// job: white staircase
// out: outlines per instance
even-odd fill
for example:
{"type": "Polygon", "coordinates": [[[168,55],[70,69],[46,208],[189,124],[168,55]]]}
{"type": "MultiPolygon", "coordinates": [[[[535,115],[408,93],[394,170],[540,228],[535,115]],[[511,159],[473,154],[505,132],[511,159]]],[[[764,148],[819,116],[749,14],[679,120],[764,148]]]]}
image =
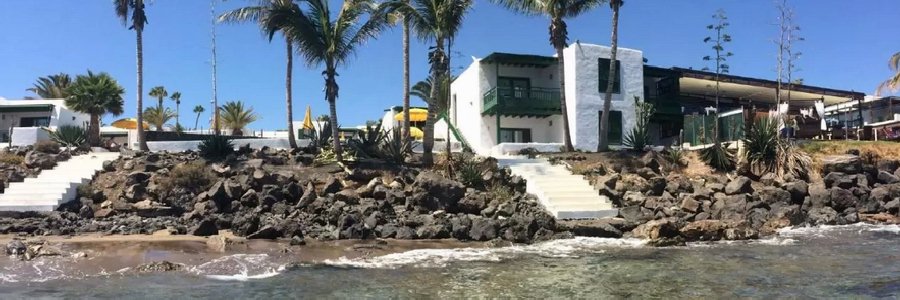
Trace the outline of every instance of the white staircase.
{"type": "Polygon", "coordinates": [[[498,164],[502,167],[509,167],[512,173],[527,180],[526,191],[537,196],[541,203],[558,219],[596,219],[618,216],[618,210],[614,208],[606,196],[602,196],[582,176],[573,174],[563,166],[551,164],[544,159],[532,159],[517,157],[499,157],[498,164]]]}
{"type": "Polygon", "coordinates": [[[86,154],[75,156],[66,161],[60,162],[52,169],[42,171],[37,177],[27,178],[22,182],[10,183],[8,188],[0,195],[0,211],[53,211],[61,204],[74,200],[76,196],[76,191],[79,185],[89,182],[97,172],[102,169],[103,162],[114,160],[119,156],[119,152],[94,152],[86,154]]]}

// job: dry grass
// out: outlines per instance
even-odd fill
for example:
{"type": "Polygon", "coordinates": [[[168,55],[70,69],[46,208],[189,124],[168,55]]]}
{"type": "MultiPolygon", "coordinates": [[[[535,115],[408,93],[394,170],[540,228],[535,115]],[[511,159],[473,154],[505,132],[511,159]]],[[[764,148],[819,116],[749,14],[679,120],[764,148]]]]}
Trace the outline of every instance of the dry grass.
{"type": "Polygon", "coordinates": [[[691,178],[700,177],[707,175],[713,174],[716,172],[706,164],[701,158],[698,151],[685,151],[684,159],[686,166],[677,172],[681,174],[691,178]]]}
{"type": "Polygon", "coordinates": [[[811,170],[811,179],[821,179],[822,159],[827,156],[845,154],[850,150],[858,150],[862,159],[867,163],[873,163],[881,158],[900,158],[900,143],[887,141],[808,141],[799,145],[801,149],[809,154],[812,159],[811,170]]]}
{"type": "Polygon", "coordinates": [[[13,165],[22,165],[24,161],[24,157],[16,155],[17,154],[12,153],[8,153],[4,152],[5,153],[0,153],[0,163],[3,163],[13,165]]]}

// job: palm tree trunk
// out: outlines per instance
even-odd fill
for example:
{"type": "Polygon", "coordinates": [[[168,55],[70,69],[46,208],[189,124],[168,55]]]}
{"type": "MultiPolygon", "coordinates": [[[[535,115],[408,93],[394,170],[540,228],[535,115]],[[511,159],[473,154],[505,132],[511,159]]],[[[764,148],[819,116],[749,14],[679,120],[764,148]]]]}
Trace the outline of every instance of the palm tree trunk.
{"type": "Polygon", "coordinates": [[[600,134],[599,138],[598,151],[609,151],[609,117],[611,105],[611,99],[615,81],[619,79],[615,77],[616,73],[617,47],[617,36],[619,12],[619,6],[613,3],[612,31],[611,36],[611,48],[609,73],[607,79],[607,85],[606,89],[602,115],[600,121],[600,134]]]}
{"type": "Polygon", "coordinates": [[[90,114],[90,121],[89,128],[90,126],[89,141],[90,146],[99,146],[100,142],[99,123],[99,115],[95,114],[90,114]]]}
{"type": "Polygon", "coordinates": [[[142,106],[143,94],[143,61],[142,32],[140,29],[136,29],[136,45],[137,67],[137,91],[136,89],[137,97],[137,129],[139,149],[143,151],[149,151],[146,141],[145,132],[143,126],[142,106]]]}
{"type": "Polygon", "coordinates": [[[176,129],[180,128],[180,101],[179,101],[177,102],[176,103],[176,129]]]}
{"type": "Polygon", "coordinates": [[[194,130],[197,130],[198,128],[199,121],[200,115],[200,114],[198,111],[195,121],[195,125],[194,130]]]}
{"type": "Polygon", "coordinates": [[[339,127],[336,109],[336,102],[339,88],[336,81],[336,72],[333,61],[327,61],[325,74],[326,78],[325,89],[326,95],[326,99],[329,104],[332,132],[332,139],[335,157],[338,162],[343,162],[343,159],[341,143],[339,136],[340,127],[339,127]]]}
{"type": "Polygon", "coordinates": [[[293,54],[292,46],[292,42],[286,37],[287,50],[286,65],[286,95],[287,117],[287,125],[289,146],[296,149],[297,145],[295,138],[293,125],[292,102],[292,52],[293,54]]]}
{"type": "Polygon", "coordinates": [[[434,82],[430,91],[427,116],[423,136],[423,155],[422,162],[425,167],[431,167],[434,161],[432,152],[434,144],[434,123],[436,119],[436,111],[439,107],[434,103],[438,97],[439,83],[442,74],[444,74],[443,65],[443,45],[444,41],[443,38],[437,38],[434,53],[436,57],[432,58],[432,78],[434,82]]]}
{"type": "MultiPolygon", "coordinates": [[[[560,89],[560,104],[563,122],[564,138],[564,147],[566,151],[570,152],[574,151],[571,139],[570,128],[568,116],[566,99],[565,78],[563,48],[557,46],[556,50],[558,61],[558,74],[560,89]]],[[[500,118],[499,114],[497,117],[500,118]]]]}
{"type": "Polygon", "coordinates": [[[404,119],[402,127],[402,137],[407,141],[411,138],[410,134],[410,70],[409,55],[410,51],[409,32],[409,24],[406,18],[404,16],[403,25],[403,90],[404,88],[403,97],[403,115],[404,119]]]}

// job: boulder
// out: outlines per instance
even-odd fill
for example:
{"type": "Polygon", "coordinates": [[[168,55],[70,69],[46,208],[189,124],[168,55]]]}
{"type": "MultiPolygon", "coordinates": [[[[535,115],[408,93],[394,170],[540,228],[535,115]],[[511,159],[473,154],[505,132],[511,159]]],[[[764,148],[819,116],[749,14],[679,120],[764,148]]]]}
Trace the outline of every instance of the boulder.
{"type": "Polygon", "coordinates": [[[660,196],[665,191],[667,186],[667,182],[665,178],[658,176],[654,176],[656,177],[649,178],[647,182],[648,182],[649,190],[646,192],[650,195],[655,196],[660,196]]]}
{"type": "Polygon", "coordinates": [[[788,182],[783,185],[783,187],[790,195],[792,204],[802,204],[805,198],[808,194],[808,188],[809,190],[808,184],[804,181],[791,181],[793,182],[788,182]]]}
{"type": "Polygon", "coordinates": [[[747,193],[752,193],[753,191],[751,184],[751,180],[744,176],[740,176],[730,181],[725,187],[724,192],[728,195],[740,194],[747,193]]]}
{"type": "Polygon", "coordinates": [[[9,241],[6,246],[6,254],[9,255],[20,256],[25,254],[27,250],[27,247],[23,241],[16,239],[12,239],[14,240],[9,241]]]}
{"type": "Polygon", "coordinates": [[[619,209],[619,214],[628,224],[632,224],[632,226],[648,221],[651,217],[651,216],[643,211],[647,210],[638,205],[633,205],[635,206],[630,206],[619,209]]]}
{"type": "Polygon", "coordinates": [[[470,221],[472,222],[471,227],[469,231],[469,236],[472,240],[479,241],[484,241],[491,240],[497,237],[497,232],[499,228],[498,224],[495,220],[486,218],[479,217],[475,217],[470,221]]]}
{"type": "Polygon", "coordinates": [[[330,175],[324,185],[322,193],[325,194],[331,194],[336,193],[343,189],[344,185],[336,178],[330,175]]]}
{"type": "Polygon", "coordinates": [[[252,234],[246,237],[249,239],[276,239],[282,236],[282,231],[274,226],[267,225],[261,228],[252,234]]]}
{"type": "Polygon", "coordinates": [[[882,159],[881,159],[876,162],[876,168],[877,170],[887,172],[892,174],[897,171],[900,167],[900,160],[882,159]]]}
{"type": "Polygon", "coordinates": [[[680,205],[681,209],[688,212],[695,213],[700,212],[701,208],[701,202],[700,202],[696,200],[695,199],[693,195],[686,195],[682,200],[680,205]]]}
{"type": "Polygon", "coordinates": [[[204,219],[190,229],[189,229],[188,233],[191,235],[200,236],[210,236],[218,234],[218,228],[215,220],[211,219],[204,219]]]}
{"type": "Polygon", "coordinates": [[[619,219],[601,219],[599,220],[579,220],[559,222],[563,229],[567,229],[573,233],[576,236],[599,237],[604,238],[621,238],[624,233],[612,224],[617,223],[620,227],[625,220],[619,219]]]}
{"type": "Polygon", "coordinates": [[[715,241],[720,240],[724,237],[724,232],[727,227],[725,223],[719,220],[701,220],[688,223],[680,229],[681,235],[688,241],[715,241]]]}
{"type": "Polygon", "coordinates": [[[423,171],[415,178],[414,189],[424,192],[426,197],[421,202],[416,204],[424,207],[432,211],[437,210],[444,210],[450,212],[457,212],[457,202],[464,196],[466,189],[462,184],[456,181],[447,178],[437,173],[430,171],[423,171]]]}
{"type": "Polygon", "coordinates": [[[851,191],[841,188],[835,187],[831,188],[830,195],[831,206],[838,211],[842,211],[846,209],[851,207],[855,207],[859,199],[851,191]]]}
{"type": "Polygon", "coordinates": [[[877,177],[877,182],[884,184],[892,184],[900,182],[900,178],[889,172],[883,170],[878,172],[877,177]]]}
{"type": "Polygon", "coordinates": [[[56,165],[57,161],[57,155],[51,154],[35,151],[30,151],[25,155],[24,162],[26,166],[30,168],[51,169],[56,165]]]}
{"type": "Polygon", "coordinates": [[[770,205],[774,203],[791,203],[792,199],[791,193],[783,189],[773,186],[766,185],[761,189],[756,192],[756,194],[762,202],[770,205]]]}
{"type": "Polygon", "coordinates": [[[851,154],[846,154],[842,155],[833,155],[822,157],[823,174],[834,172],[842,172],[848,174],[859,174],[862,170],[862,161],[859,156],[851,154]]]}
{"type": "Polygon", "coordinates": [[[667,219],[660,219],[658,220],[653,220],[638,226],[632,230],[632,235],[636,238],[655,240],[667,238],[679,237],[679,231],[674,222],[667,219]]]}
{"type": "Polygon", "coordinates": [[[807,220],[810,225],[834,225],[837,220],[837,212],[833,208],[829,207],[816,207],[810,209],[808,213],[807,220]]]}

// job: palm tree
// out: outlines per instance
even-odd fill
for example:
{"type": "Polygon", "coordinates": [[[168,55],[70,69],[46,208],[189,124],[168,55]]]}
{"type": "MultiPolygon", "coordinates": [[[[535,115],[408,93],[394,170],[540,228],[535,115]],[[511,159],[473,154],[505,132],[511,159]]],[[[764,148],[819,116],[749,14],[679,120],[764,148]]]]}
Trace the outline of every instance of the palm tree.
{"type": "Polygon", "coordinates": [[[611,103],[611,98],[615,83],[619,79],[615,78],[617,72],[616,68],[618,33],[618,23],[620,7],[625,4],[623,0],[610,0],[609,4],[613,12],[612,21],[610,64],[606,90],[604,99],[603,110],[600,120],[599,131],[599,142],[597,151],[609,151],[608,143],[609,118],[611,103]]]}
{"type": "Polygon", "coordinates": [[[389,22],[394,23],[401,22],[402,31],[403,65],[403,115],[402,136],[406,139],[410,138],[410,89],[410,65],[409,61],[410,49],[410,25],[409,18],[406,14],[410,13],[412,8],[410,4],[409,0],[390,0],[381,4],[383,14],[389,17],[389,22]]]}
{"type": "MultiPolygon", "coordinates": [[[[308,11],[298,14],[296,22],[292,22],[290,27],[284,30],[299,47],[300,51],[309,65],[324,65],[323,75],[325,82],[325,94],[326,100],[329,104],[331,122],[332,126],[337,126],[336,102],[338,97],[339,87],[336,79],[338,75],[337,68],[346,64],[356,50],[370,38],[375,38],[384,26],[384,18],[375,11],[376,6],[369,0],[346,0],[337,15],[332,18],[328,0],[304,0],[308,5],[308,11]],[[365,14],[372,14],[368,19],[364,19],[365,14]]],[[[337,161],[342,161],[342,149],[337,130],[332,130],[332,137],[337,161]]]]}
{"type": "Polygon", "coordinates": [[[125,90],[120,84],[107,73],[103,72],[98,74],[88,71],[86,75],[81,75],[77,76],[74,82],[68,87],[66,92],[69,96],[65,100],[66,106],[74,111],[90,115],[88,142],[93,146],[98,146],[100,143],[100,117],[105,114],[109,113],[117,116],[123,113],[124,97],[125,90]]]}
{"type": "Polygon", "coordinates": [[[249,124],[257,120],[257,116],[253,111],[252,107],[245,108],[242,101],[229,101],[223,106],[219,108],[220,112],[222,125],[232,130],[232,135],[243,135],[243,129],[249,124]]]}
{"type": "Polygon", "coordinates": [[[37,81],[32,88],[27,89],[27,91],[31,92],[44,99],[62,99],[67,98],[68,94],[67,90],[71,83],[71,79],[69,75],[64,73],[60,73],[55,75],[50,75],[38,78],[37,81]]]}
{"type": "Polygon", "coordinates": [[[170,99],[176,103],[176,109],[175,114],[176,112],[176,128],[180,127],[180,109],[181,97],[181,93],[176,91],[170,97],[170,99]]]}
{"type": "Polygon", "coordinates": [[[567,46],[567,24],[564,19],[576,17],[606,2],[606,0],[491,0],[521,14],[532,16],[544,16],[550,19],[549,33],[550,37],[550,43],[556,51],[558,63],[558,77],[561,91],[560,98],[564,135],[564,146],[567,152],[575,150],[572,145],[567,110],[565,92],[564,63],[563,49],[567,46]]]}
{"type": "Polygon", "coordinates": [[[163,131],[165,124],[171,120],[175,118],[175,112],[168,108],[158,106],[156,107],[147,107],[143,113],[143,118],[150,124],[154,126],[156,131],[163,131]]]}
{"type": "Polygon", "coordinates": [[[205,108],[201,105],[197,105],[193,108],[193,112],[197,114],[195,121],[195,125],[194,130],[197,130],[199,122],[200,114],[204,112],[205,110],[205,108]]]}
{"type": "MultiPolygon", "coordinates": [[[[472,0],[412,0],[406,5],[395,5],[393,11],[400,13],[406,18],[412,28],[420,39],[429,41],[433,40],[435,44],[430,48],[429,57],[431,78],[440,78],[444,76],[450,76],[449,59],[445,49],[445,45],[452,42],[461,27],[465,14],[472,6],[472,0]]],[[[423,141],[423,164],[430,167],[433,163],[434,125],[436,119],[437,108],[430,103],[425,126],[423,141]]],[[[429,99],[437,99],[438,89],[432,89],[429,99]]]]}
{"type": "MultiPolygon", "coordinates": [[[[455,77],[443,75],[440,80],[435,80],[430,77],[423,81],[417,82],[410,91],[411,95],[416,96],[429,105],[429,110],[435,109],[437,114],[444,114],[449,113],[450,105],[450,86],[455,77]],[[437,98],[430,98],[435,95],[437,98]]],[[[447,129],[445,155],[450,159],[451,150],[450,125],[449,120],[445,120],[447,123],[447,129]]]]}
{"type": "Polygon", "coordinates": [[[890,58],[889,63],[889,67],[891,71],[895,73],[888,79],[879,85],[876,94],[880,95],[881,91],[888,90],[895,91],[900,89],[900,52],[897,52],[890,58]]]}
{"type": "Polygon", "coordinates": [[[168,96],[168,93],[166,89],[162,86],[157,86],[152,88],[148,95],[152,97],[156,97],[158,100],[158,107],[163,107],[163,102],[164,98],[168,96]]]}
{"type": "MultiPolygon", "coordinates": [[[[258,4],[254,6],[243,7],[223,14],[219,17],[219,22],[245,22],[249,21],[256,22],[263,32],[271,42],[276,32],[284,32],[292,23],[296,22],[295,18],[301,14],[300,7],[291,0],[258,0],[258,4]]],[[[294,136],[293,121],[292,96],[292,83],[293,47],[294,42],[285,33],[286,53],[286,96],[288,136],[290,147],[294,148],[298,147],[294,136]]]]}
{"type": "Polygon", "coordinates": [[[137,81],[137,86],[136,90],[137,100],[137,128],[139,148],[144,151],[150,150],[147,146],[144,132],[142,115],[143,109],[142,95],[143,91],[143,37],[142,35],[144,27],[148,22],[146,17],[144,0],[114,0],[115,12],[124,24],[128,24],[129,12],[131,12],[131,26],[128,28],[136,31],[137,81]]]}

